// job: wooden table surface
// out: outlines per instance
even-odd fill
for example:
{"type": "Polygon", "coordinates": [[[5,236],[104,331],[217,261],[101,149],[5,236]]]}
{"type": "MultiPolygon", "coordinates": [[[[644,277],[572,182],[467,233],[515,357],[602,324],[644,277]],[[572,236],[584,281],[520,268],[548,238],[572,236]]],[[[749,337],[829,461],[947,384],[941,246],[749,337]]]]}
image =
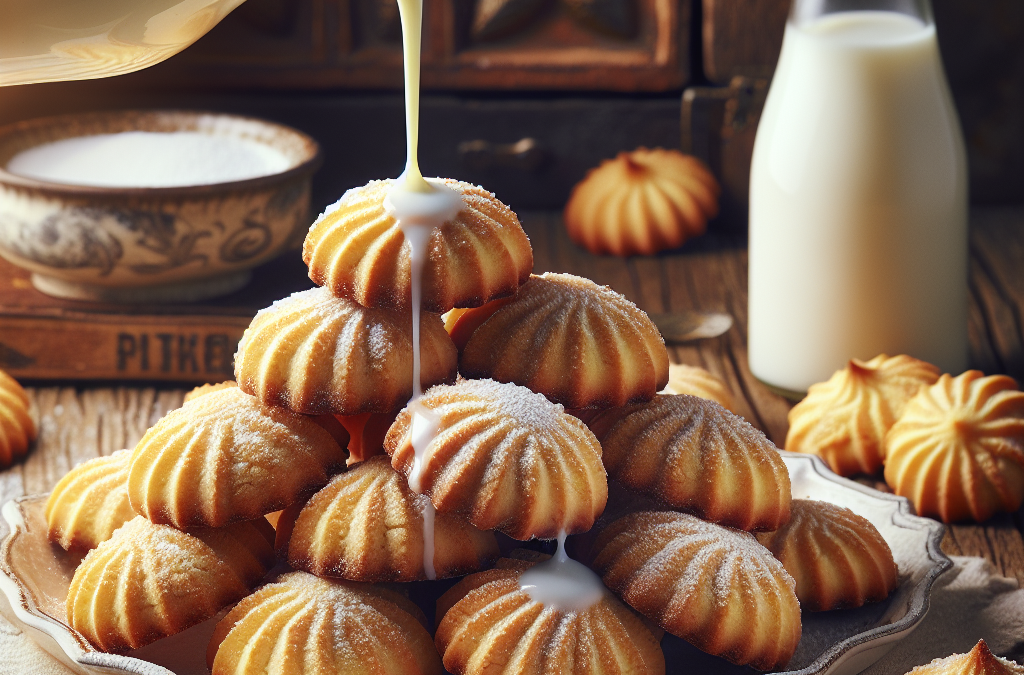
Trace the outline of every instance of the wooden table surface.
{"type": "MultiPolygon", "coordinates": [[[[673,361],[701,366],[722,377],[732,391],[740,413],[782,448],[791,403],[771,393],[748,372],[746,353],[746,253],[741,244],[708,235],[684,247],[681,253],[628,260],[592,256],[571,245],[556,214],[526,213],[522,221],[533,243],[536,272],[559,271],[586,276],[616,289],[647,311],[662,312],[692,309],[726,311],[736,319],[733,328],[722,337],[669,348],[673,361]]],[[[38,443],[27,459],[0,474],[0,502],[21,495],[48,491],[76,463],[134,445],[148,427],[169,410],[180,405],[184,390],[137,386],[105,387],[81,386],[36,386],[29,391],[40,430],[38,443]]],[[[974,366],[990,373],[1006,373],[1024,381],[1024,209],[985,209],[972,214],[970,334],[974,366]]],[[[1024,510],[994,518],[982,525],[954,525],[948,528],[943,547],[948,554],[984,556],[1006,575],[1024,582],[1024,510]]],[[[882,481],[865,476],[861,481],[885,489],[882,481]]]]}

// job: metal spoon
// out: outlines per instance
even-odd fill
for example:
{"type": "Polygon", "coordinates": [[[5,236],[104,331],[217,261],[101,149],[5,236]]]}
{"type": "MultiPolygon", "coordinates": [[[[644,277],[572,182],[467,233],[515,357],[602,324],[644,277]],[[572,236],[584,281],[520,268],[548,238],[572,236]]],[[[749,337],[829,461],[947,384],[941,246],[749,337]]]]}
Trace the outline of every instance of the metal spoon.
{"type": "Polygon", "coordinates": [[[717,337],[728,331],[733,324],[733,318],[729,314],[717,312],[708,312],[693,310],[649,315],[661,333],[667,343],[680,343],[697,340],[717,337]]]}

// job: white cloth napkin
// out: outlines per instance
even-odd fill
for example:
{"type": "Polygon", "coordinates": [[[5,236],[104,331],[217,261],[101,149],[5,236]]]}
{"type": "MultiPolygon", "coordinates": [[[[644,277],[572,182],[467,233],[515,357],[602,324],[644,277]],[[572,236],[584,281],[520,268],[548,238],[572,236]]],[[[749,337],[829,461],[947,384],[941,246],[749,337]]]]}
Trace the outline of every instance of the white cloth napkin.
{"type": "MultiPolygon", "coordinates": [[[[998,575],[990,563],[982,558],[953,557],[954,567],[939,580],[934,588],[929,613],[913,633],[901,642],[884,658],[866,671],[863,675],[902,675],[914,667],[951,654],[968,652],[983,637],[995,654],[1024,661],[1024,590],[1019,589],[1016,581],[998,575]]],[[[70,671],[46,653],[24,634],[0,615],[0,675],[70,675],[70,671]]]]}

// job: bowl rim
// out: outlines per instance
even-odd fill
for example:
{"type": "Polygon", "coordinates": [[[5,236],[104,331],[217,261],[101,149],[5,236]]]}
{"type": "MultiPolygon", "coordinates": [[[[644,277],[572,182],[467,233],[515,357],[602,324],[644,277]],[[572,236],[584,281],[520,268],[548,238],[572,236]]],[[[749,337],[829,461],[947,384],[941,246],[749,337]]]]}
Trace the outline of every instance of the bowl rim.
{"type": "Polygon", "coordinates": [[[277,185],[290,179],[312,174],[323,164],[324,159],[322,147],[312,136],[291,126],[257,117],[202,109],[168,108],[130,108],[126,109],[103,110],[39,117],[15,122],[0,126],[0,142],[13,135],[28,133],[40,129],[69,123],[120,117],[153,118],[182,116],[194,119],[213,117],[255,124],[282,132],[299,140],[305,151],[305,158],[295,166],[282,172],[245,179],[189,186],[157,187],[110,187],[56,183],[23,176],[9,172],[5,163],[0,163],[0,185],[37,191],[52,196],[76,198],[120,198],[133,197],[153,199],[173,198],[185,196],[200,197],[228,192],[251,191],[277,185]]]}

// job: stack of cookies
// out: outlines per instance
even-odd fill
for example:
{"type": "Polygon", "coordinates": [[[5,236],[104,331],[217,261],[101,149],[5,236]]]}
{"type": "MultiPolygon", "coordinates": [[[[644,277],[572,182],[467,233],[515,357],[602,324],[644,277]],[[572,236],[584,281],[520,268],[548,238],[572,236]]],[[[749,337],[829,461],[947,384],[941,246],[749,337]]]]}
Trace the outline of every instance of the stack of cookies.
{"type": "Polygon", "coordinates": [[[410,246],[384,204],[391,180],[351,190],[312,225],[302,252],[316,287],[280,301],[257,314],[238,348],[234,383],[202,388],[148,431],[136,448],[73,469],[54,491],[47,512],[52,540],[71,550],[90,550],[76,573],[67,604],[69,623],[100,650],[132,649],[206,619],[241,599],[219,623],[208,653],[213,673],[486,673],[568,672],[665,673],[659,641],[664,630],[735,663],[771,670],[785,666],[800,639],[800,610],[852,607],[885,597],[897,585],[896,567],[886,544],[866,520],[833,505],[791,500],[789,474],[776,448],[757,430],[716,402],[688,394],[658,394],[670,381],[665,344],[648,316],[620,294],[582,278],[561,274],[532,275],[532,251],[515,213],[482,188],[446,180],[465,205],[456,217],[431,231],[423,271],[422,314],[413,331],[410,246]],[[576,547],[602,579],[592,597],[549,602],[532,595],[527,578],[547,556],[514,543],[591,533],[576,547]],[[436,633],[400,584],[468,575],[438,598],[436,633]],[[422,396],[414,403],[437,423],[426,434],[412,405],[414,345],[419,342],[422,396]],[[277,560],[289,568],[250,596],[277,560]],[[629,498],[609,506],[609,480],[629,498]],[[281,509],[274,532],[265,516],[281,509]]]}

